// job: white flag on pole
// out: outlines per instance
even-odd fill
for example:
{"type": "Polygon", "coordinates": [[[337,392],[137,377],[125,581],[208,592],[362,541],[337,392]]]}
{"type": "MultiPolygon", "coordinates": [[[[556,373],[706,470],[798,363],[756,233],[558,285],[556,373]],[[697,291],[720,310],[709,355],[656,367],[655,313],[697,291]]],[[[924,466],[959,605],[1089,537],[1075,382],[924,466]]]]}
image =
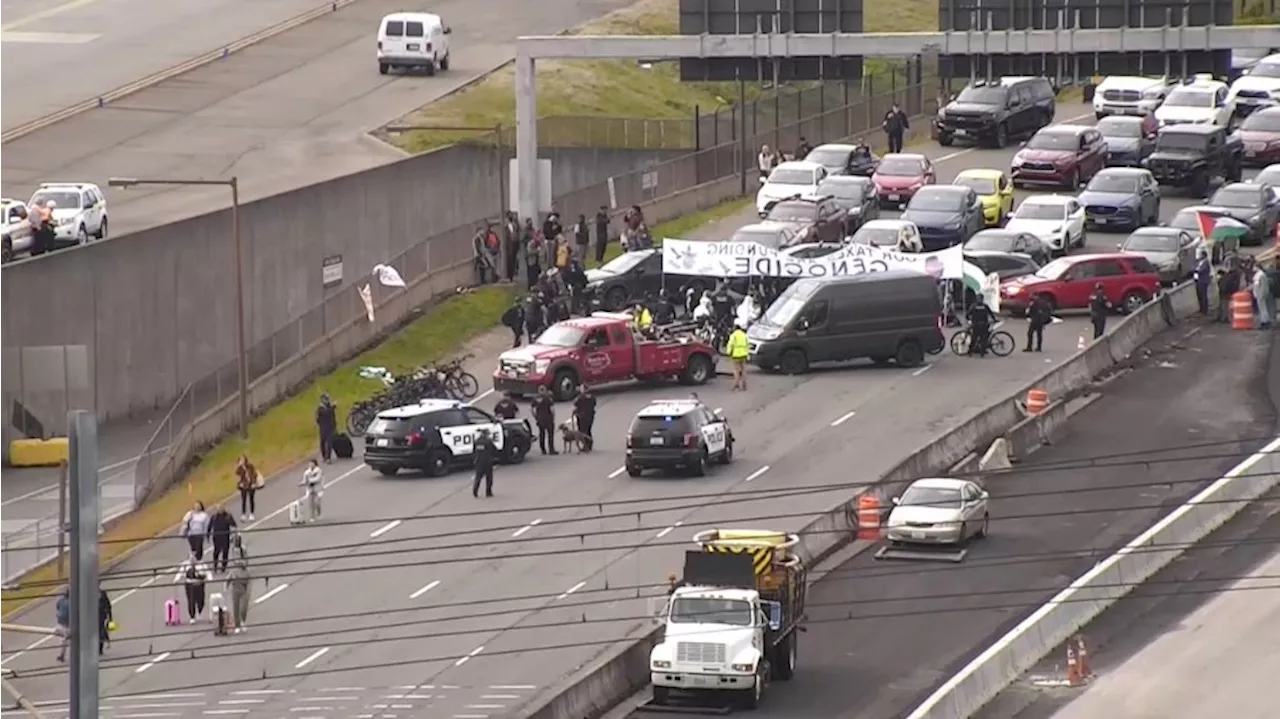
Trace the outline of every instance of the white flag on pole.
{"type": "Polygon", "coordinates": [[[377,278],[379,283],[384,286],[393,287],[406,287],[405,282],[395,268],[388,265],[378,264],[373,269],[373,273],[377,278]]]}

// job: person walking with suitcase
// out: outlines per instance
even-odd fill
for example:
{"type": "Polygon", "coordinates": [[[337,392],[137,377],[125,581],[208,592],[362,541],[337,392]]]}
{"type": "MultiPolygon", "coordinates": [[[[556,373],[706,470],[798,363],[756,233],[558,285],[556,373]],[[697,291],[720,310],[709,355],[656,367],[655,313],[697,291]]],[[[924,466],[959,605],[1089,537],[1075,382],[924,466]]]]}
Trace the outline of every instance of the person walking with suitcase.
{"type": "Polygon", "coordinates": [[[311,459],[300,483],[304,490],[302,501],[302,508],[308,523],[313,522],[320,517],[321,512],[320,493],[322,489],[323,473],[316,459],[311,459]]]}
{"type": "Polygon", "coordinates": [[[184,584],[189,624],[194,624],[203,613],[205,609],[207,582],[210,577],[208,569],[194,552],[181,566],[174,579],[175,584],[180,581],[184,584]]]}
{"type": "Polygon", "coordinates": [[[208,533],[210,517],[202,502],[196,501],[192,509],[187,512],[182,521],[182,536],[186,538],[191,552],[198,560],[203,560],[205,539],[208,533]]]}

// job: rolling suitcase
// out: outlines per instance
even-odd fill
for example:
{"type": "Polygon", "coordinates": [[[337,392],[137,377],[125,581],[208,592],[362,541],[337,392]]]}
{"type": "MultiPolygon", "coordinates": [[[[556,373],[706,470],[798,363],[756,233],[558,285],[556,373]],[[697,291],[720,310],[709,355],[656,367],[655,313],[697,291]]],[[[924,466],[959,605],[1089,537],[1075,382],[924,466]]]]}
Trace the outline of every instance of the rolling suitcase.
{"type": "Polygon", "coordinates": [[[164,621],[167,626],[181,625],[180,609],[178,600],[174,598],[170,598],[164,602],[164,621]]]}
{"type": "Polygon", "coordinates": [[[349,436],[344,433],[339,433],[332,439],[332,448],[335,455],[341,459],[351,459],[354,453],[354,446],[349,436]]]}
{"type": "Polygon", "coordinates": [[[289,504],[289,523],[295,525],[305,523],[304,509],[300,500],[295,500],[289,504]]]}

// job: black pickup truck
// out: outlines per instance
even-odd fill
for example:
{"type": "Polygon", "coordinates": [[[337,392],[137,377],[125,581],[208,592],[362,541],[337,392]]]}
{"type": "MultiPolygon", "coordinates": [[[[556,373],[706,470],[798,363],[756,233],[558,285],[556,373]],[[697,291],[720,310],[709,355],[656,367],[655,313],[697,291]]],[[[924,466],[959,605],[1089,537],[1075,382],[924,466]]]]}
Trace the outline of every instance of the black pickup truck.
{"type": "Polygon", "coordinates": [[[1188,188],[1194,196],[1203,197],[1208,195],[1214,177],[1220,176],[1227,182],[1239,182],[1242,175],[1243,146],[1239,139],[1229,134],[1225,128],[1212,125],[1178,124],[1159,128],[1154,150],[1142,163],[1150,171],[1161,185],[1188,188]]]}

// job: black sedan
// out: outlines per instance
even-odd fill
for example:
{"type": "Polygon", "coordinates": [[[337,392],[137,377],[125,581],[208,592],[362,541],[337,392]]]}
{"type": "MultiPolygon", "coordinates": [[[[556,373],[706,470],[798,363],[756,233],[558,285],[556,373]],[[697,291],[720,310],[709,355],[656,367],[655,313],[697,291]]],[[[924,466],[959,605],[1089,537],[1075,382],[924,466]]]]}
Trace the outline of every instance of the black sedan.
{"type": "Polygon", "coordinates": [[[965,260],[981,269],[986,274],[996,273],[1001,281],[1027,275],[1033,274],[1043,266],[1026,254],[1007,252],[979,250],[971,251],[966,249],[963,255],[965,260]]]}
{"type": "Polygon", "coordinates": [[[1015,253],[1027,256],[1040,265],[1047,264],[1051,259],[1051,250],[1044,242],[1031,233],[1014,230],[994,228],[980,231],[964,243],[964,252],[983,251],[1005,253],[1015,253]]]}
{"type": "Polygon", "coordinates": [[[816,193],[820,196],[829,196],[846,211],[845,224],[845,236],[851,235],[866,222],[880,217],[880,208],[874,184],[868,177],[846,175],[826,178],[818,187],[816,193]]]}
{"type": "Polygon", "coordinates": [[[623,253],[598,269],[589,269],[585,271],[588,283],[587,294],[593,305],[609,311],[619,311],[634,301],[657,293],[663,286],[663,266],[661,249],[648,249],[623,253]]]}
{"type": "Polygon", "coordinates": [[[1161,196],[1157,181],[1150,171],[1142,168],[1107,168],[1096,174],[1077,198],[1085,210],[1086,229],[1091,230],[1109,231],[1130,231],[1139,227],[1157,224],[1160,216],[1161,196]]]}
{"type": "Polygon", "coordinates": [[[1234,219],[1249,226],[1249,232],[1245,244],[1260,245],[1275,236],[1277,223],[1280,218],[1280,204],[1277,200],[1276,190],[1270,185],[1241,182],[1236,182],[1224,186],[1214,193],[1208,204],[1217,208],[1234,219]]]}

